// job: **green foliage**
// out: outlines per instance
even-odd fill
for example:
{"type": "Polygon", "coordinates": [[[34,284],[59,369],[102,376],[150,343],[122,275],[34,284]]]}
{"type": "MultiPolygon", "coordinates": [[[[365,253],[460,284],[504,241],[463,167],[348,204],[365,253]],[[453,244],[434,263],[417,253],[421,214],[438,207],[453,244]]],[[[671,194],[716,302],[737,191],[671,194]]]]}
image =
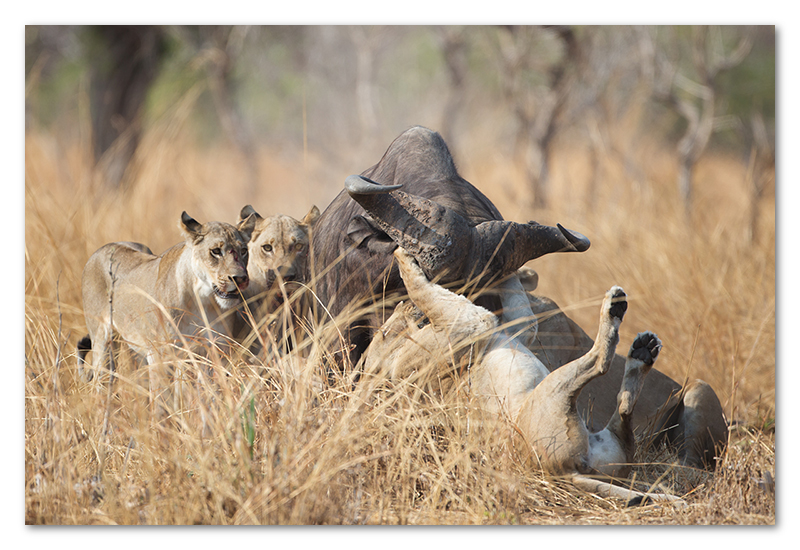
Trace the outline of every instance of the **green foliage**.
{"type": "MultiPolygon", "coordinates": [[[[704,79],[698,72],[696,42],[698,32],[704,33],[705,63],[711,63],[731,54],[736,48],[742,38],[749,35],[752,40],[752,48],[742,62],[718,72],[712,84],[715,88],[715,115],[720,123],[711,138],[710,148],[749,152],[749,145],[752,141],[750,123],[752,113],[758,112],[762,115],[768,130],[774,136],[775,112],[775,30],[773,26],[740,27],[736,26],[697,27],[687,26],[667,26],[651,30],[656,35],[656,46],[674,65],[679,74],[699,85],[705,84],[704,79]]],[[[662,134],[669,141],[677,141],[686,129],[686,121],[672,109],[655,100],[650,106],[647,115],[647,126],[662,134]]],[[[675,94],[700,106],[702,99],[679,87],[675,94]]]]}
{"type": "Polygon", "coordinates": [[[59,27],[57,36],[48,36],[41,26],[29,26],[25,27],[25,53],[26,109],[29,118],[38,124],[47,127],[57,123],[65,118],[76,118],[79,101],[79,93],[86,92],[85,87],[88,81],[88,67],[85,61],[74,53],[78,47],[77,37],[73,40],[67,40],[62,36],[66,31],[59,27]],[[54,49],[50,43],[58,44],[59,49],[54,49]]]}
{"type": "Polygon", "coordinates": [[[243,409],[241,413],[241,425],[245,443],[246,443],[250,459],[253,460],[253,452],[255,440],[256,427],[255,396],[251,396],[247,408],[243,409]]]}
{"type": "Polygon", "coordinates": [[[775,112],[775,39],[774,26],[756,27],[753,32],[754,36],[754,44],[750,53],[741,64],[721,74],[718,80],[721,90],[725,91],[725,96],[730,112],[745,119],[754,111],[759,111],[768,124],[774,124],[775,112]]]}
{"type": "Polygon", "coordinates": [[[165,112],[184,96],[192,86],[197,84],[203,79],[203,72],[192,63],[195,52],[190,45],[173,34],[168,34],[168,42],[167,54],[163,62],[158,76],[149,90],[145,107],[148,119],[156,120],[165,114],[165,112]]]}

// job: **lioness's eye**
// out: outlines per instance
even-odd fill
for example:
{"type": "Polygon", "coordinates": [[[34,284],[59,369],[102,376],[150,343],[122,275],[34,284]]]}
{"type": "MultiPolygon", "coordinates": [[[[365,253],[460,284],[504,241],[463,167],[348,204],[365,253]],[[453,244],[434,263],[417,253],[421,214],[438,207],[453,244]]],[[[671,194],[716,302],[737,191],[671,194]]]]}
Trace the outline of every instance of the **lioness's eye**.
{"type": "Polygon", "coordinates": [[[306,246],[302,243],[297,243],[295,246],[295,250],[298,252],[302,251],[305,247],[306,246]]]}
{"type": "Polygon", "coordinates": [[[262,246],[262,249],[266,252],[270,252],[272,251],[272,247],[270,244],[266,244],[262,246]]]}
{"type": "Polygon", "coordinates": [[[210,250],[212,256],[221,257],[221,249],[219,248],[214,248],[210,250]]]}
{"type": "Polygon", "coordinates": [[[241,257],[246,257],[248,254],[248,250],[247,248],[243,248],[241,251],[241,257]]]}

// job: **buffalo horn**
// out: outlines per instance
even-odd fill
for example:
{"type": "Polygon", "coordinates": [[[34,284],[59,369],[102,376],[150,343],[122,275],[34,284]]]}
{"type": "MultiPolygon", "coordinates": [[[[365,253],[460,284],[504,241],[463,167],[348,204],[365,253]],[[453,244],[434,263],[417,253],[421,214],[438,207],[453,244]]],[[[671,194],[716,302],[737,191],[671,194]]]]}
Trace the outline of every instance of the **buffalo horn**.
{"type": "Polygon", "coordinates": [[[445,276],[446,281],[460,279],[466,257],[464,252],[471,247],[470,240],[474,231],[465,218],[455,211],[423,197],[411,195],[399,190],[400,185],[381,185],[363,176],[353,175],[346,178],[345,187],[351,197],[365,209],[375,223],[394,241],[413,255],[427,277],[445,276]]]}
{"type": "Polygon", "coordinates": [[[528,261],[553,252],[583,252],[590,247],[590,240],[578,232],[569,230],[558,224],[554,227],[531,222],[526,224],[497,220],[489,221],[473,226],[458,212],[423,197],[411,195],[399,190],[400,185],[381,185],[363,176],[353,175],[346,178],[345,187],[351,197],[363,207],[378,226],[414,257],[429,279],[436,277],[443,283],[478,277],[485,281],[496,276],[504,276],[517,270],[528,261]]]}
{"type": "MultiPolygon", "coordinates": [[[[506,221],[487,221],[474,227],[479,237],[474,241],[481,244],[473,250],[471,263],[476,270],[480,269],[487,275],[492,276],[496,275],[503,276],[512,273],[529,261],[550,253],[563,252],[582,252],[588,249],[590,245],[589,239],[576,231],[569,230],[558,224],[554,227],[531,222],[524,224],[506,221]]],[[[473,277],[479,274],[474,272],[469,274],[473,277]]]]}
{"type": "Polygon", "coordinates": [[[401,185],[381,185],[366,177],[358,175],[350,175],[345,182],[345,188],[352,197],[357,200],[355,196],[365,195],[386,194],[403,186],[401,185]]]}

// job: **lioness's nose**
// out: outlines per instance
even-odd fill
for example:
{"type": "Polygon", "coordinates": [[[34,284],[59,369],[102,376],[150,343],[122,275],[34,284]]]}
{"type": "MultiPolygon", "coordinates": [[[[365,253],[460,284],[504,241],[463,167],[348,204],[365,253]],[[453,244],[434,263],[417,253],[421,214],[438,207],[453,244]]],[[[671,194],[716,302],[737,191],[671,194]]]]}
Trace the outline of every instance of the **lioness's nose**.
{"type": "Polygon", "coordinates": [[[279,268],[279,273],[282,279],[286,282],[291,282],[297,280],[297,271],[292,267],[287,268],[279,268]]]}
{"type": "Polygon", "coordinates": [[[233,276],[232,279],[235,285],[239,288],[244,288],[248,285],[249,281],[249,279],[247,275],[244,275],[240,276],[233,276]]]}

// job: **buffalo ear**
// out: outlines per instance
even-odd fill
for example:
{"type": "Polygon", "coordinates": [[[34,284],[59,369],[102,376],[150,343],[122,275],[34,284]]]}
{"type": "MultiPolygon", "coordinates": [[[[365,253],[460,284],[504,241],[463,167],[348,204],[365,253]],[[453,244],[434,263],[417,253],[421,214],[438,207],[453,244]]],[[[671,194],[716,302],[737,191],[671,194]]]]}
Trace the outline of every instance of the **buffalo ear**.
{"type": "Polygon", "coordinates": [[[346,229],[346,235],[353,244],[360,248],[366,247],[370,252],[386,255],[390,254],[399,246],[387,234],[375,226],[366,217],[357,215],[350,220],[346,229]]]}
{"type": "Polygon", "coordinates": [[[526,266],[521,266],[516,273],[525,291],[530,293],[534,292],[538,285],[538,273],[533,269],[526,266]]]}
{"type": "Polygon", "coordinates": [[[392,240],[385,234],[380,234],[372,238],[367,243],[367,249],[376,254],[381,255],[385,255],[387,256],[391,254],[398,248],[398,244],[392,240]]]}
{"type": "Polygon", "coordinates": [[[313,227],[318,220],[320,216],[320,212],[317,206],[313,205],[309,211],[303,219],[301,223],[309,227],[313,227]]]}
{"type": "Polygon", "coordinates": [[[181,227],[186,236],[194,240],[202,239],[203,235],[202,230],[202,225],[184,211],[183,210],[181,217],[181,227]]]}
{"type": "Polygon", "coordinates": [[[254,209],[251,205],[245,205],[242,209],[239,215],[239,219],[237,224],[240,224],[246,220],[249,216],[254,216],[254,221],[258,220],[263,219],[254,209]]]}
{"type": "Polygon", "coordinates": [[[357,215],[352,217],[346,228],[346,236],[359,248],[367,238],[374,235],[377,231],[364,217],[365,216],[357,215]]]}

